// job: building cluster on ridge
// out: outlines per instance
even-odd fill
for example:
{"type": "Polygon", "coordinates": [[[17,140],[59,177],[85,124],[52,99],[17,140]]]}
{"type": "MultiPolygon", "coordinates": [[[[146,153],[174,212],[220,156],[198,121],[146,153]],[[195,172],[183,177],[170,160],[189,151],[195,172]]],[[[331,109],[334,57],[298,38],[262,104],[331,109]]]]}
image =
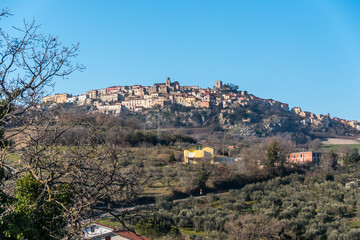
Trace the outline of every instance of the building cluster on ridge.
{"type": "MultiPolygon", "coordinates": [[[[214,88],[199,88],[199,86],[182,86],[176,81],[172,83],[169,76],[164,83],[156,83],[152,86],[133,85],[131,86],[114,86],[102,89],[88,91],[81,95],[75,96],[65,93],[45,97],[42,99],[43,103],[69,103],[77,105],[89,105],[94,106],[95,111],[110,114],[120,114],[125,111],[141,112],[147,109],[158,108],[162,108],[168,105],[175,104],[195,108],[208,108],[215,106],[222,105],[225,111],[231,111],[232,106],[240,105],[244,107],[250,105],[261,105],[273,109],[288,112],[289,108],[288,104],[270,99],[263,99],[247,93],[246,91],[231,91],[228,86],[223,85],[221,81],[215,81],[214,88]]],[[[303,118],[302,125],[320,125],[324,127],[329,126],[331,120],[345,124],[360,130],[360,122],[356,121],[349,121],[337,118],[330,118],[329,114],[325,115],[316,115],[310,112],[302,111],[300,107],[295,107],[290,111],[303,118]]]]}
{"type": "Polygon", "coordinates": [[[324,115],[319,114],[315,115],[316,114],[306,111],[302,111],[301,107],[295,107],[291,109],[291,113],[292,112],[302,117],[304,119],[300,122],[305,126],[312,125],[316,125],[314,126],[320,125],[324,127],[328,127],[332,121],[338,122],[343,124],[348,125],[360,131],[360,123],[359,121],[351,120],[347,120],[335,117],[331,118],[330,114],[324,115]]]}
{"type": "Polygon", "coordinates": [[[179,81],[171,82],[169,76],[164,83],[156,83],[152,86],[133,85],[131,86],[115,86],[102,89],[88,91],[84,94],[77,96],[72,96],[66,93],[62,94],[57,94],[42,98],[43,103],[70,103],[78,105],[94,105],[99,112],[118,114],[124,111],[131,111],[140,112],[146,109],[161,107],[172,104],[178,104],[186,107],[201,108],[208,108],[212,106],[222,105],[224,108],[237,103],[243,106],[247,106],[250,102],[255,103],[265,103],[272,106],[276,106],[285,111],[289,110],[288,104],[282,103],[271,99],[267,100],[256,97],[244,91],[223,91],[223,86],[222,81],[215,81],[215,87],[202,89],[197,86],[180,86],[179,81]]]}

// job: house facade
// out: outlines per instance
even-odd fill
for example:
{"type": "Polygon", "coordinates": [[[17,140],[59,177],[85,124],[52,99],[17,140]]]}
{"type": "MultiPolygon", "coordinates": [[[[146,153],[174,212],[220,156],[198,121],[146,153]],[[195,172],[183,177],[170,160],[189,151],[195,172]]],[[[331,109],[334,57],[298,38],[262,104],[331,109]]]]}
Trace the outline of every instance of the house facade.
{"type": "Polygon", "coordinates": [[[49,96],[43,98],[42,101],[44,103],[48,102],[61,103],[65,103],[66,101],[70,96],[69,94],[65,93],[61,94],[57,94],[49,96]]]}
{"type": "Polygon", "coordinates": [[[301,152],[291,153],[287,155],[287,162],[299,164],[307,164],[311,163],[314,164],[319,164],[321,159],[322,153],[320,152],[306,151],[308,152],[301,152]]]}
{"type": "Polygon", "coordinates": [[[196,164],[202,161],[205,161],[212,164],[214,163],[214,152],[215,148],[205,144],[201,143],[196,143],[185,148],[184,151],[184,157],[185,163],[190,164],[196,164]]]}
{"type": "Polygon", "coordinates": [[[100,100],[104,102],[116,102],[121,101],[123,97],[118,93],[113,93],[111,94],[105,94],[100,97],[100,100]]]}

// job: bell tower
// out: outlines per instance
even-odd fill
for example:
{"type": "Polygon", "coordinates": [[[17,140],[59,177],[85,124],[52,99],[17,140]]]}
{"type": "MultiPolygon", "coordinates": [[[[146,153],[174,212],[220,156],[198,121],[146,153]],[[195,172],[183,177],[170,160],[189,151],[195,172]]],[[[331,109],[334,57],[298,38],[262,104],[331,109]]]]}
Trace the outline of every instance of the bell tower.
{"type": "Polygon", "coordinates": [[[222,81],[215,81],[215,85],[214,83],[215,87],[214,85],[215,89],[221,89],[222,87],[222,81]]]}

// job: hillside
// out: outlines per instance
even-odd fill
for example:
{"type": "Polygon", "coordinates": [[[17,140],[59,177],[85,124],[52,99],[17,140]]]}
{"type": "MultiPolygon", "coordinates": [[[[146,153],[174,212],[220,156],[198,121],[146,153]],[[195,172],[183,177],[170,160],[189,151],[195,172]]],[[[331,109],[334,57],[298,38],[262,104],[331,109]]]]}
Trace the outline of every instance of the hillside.
{"type": "Polygon", "coordinates": [[[350,121],[330,116],[330,114],[322,115],[304,111],[299,107],[295,107],[290,110],[288,104],[271,99],[263,99],[247,92],[238,90],[238,86],[231,84],[224,84],[220,81],[215,81],[215,87],[203,89],[196,86],[180,86],[179,82],[171,82],[169,77],[165,83],[156,83],[152,86],[135,85],[131,86],[116,86],[90,91],[78,96],[72,96],[68,94],[57,94],[43,98],[44,105],[50,107],[55,105],[62,104],[71,111],[80,112],[97,112],[117,115],[125,119],[136,118],[141,128],[148,129],[186,129],[203,128],[208,132],[226,132],[232,136],[240,139],[245,137],[254,136],[264,137],[278,135],[285,135],[290,137],[292,141],[302,144],[312,139],[320,137],[355,136],[360,132],[360,123],[356,121],[350,121]]]}

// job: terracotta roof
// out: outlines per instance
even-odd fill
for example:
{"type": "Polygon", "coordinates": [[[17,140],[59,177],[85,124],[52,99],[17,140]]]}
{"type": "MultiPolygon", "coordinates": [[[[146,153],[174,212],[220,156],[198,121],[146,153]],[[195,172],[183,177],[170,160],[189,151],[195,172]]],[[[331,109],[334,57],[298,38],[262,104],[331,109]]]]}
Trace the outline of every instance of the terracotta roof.
{"type": "Polygon", "coordinates": [[[130,240],[152,240],[148,238],[143,236],[137,235],[136,233],[126,230],[116,230],[116,228],[99,223],[95,223],[91,225],[97,225],[113,230],[113,231],[103,234],[89,238],[90,239],[96,238],[101,236],[105,236],[111,234],[116,234],[126,238],[130,240]]]}
{"type": "Polygon", "coordinates": [[[133,232],[128,231],[124,230],[118,230],[114,231],[114,233],[129,239],[130,240],[152,240],[148,238],[147,237],[141,236],[138,235],[133,232]]]}
{"type": "Polygon", "coordinates": [[[193,144],[186,147],[183,149],[186,149],[196,145],[200,145],[198,144],[202,145],[215,149],[215,148],[206,144],[200,142],[199,144],[199,142],[194,144],[193,144]]]}

